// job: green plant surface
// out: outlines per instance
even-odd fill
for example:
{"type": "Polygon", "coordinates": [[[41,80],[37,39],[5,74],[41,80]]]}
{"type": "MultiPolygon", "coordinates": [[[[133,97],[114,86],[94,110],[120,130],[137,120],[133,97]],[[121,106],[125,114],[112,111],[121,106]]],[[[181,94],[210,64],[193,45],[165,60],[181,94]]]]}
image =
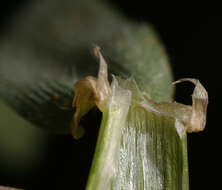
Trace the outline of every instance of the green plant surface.
{"type": "Polygon", "coordinates": [[[45,146],[48,142],[47,138],[47,134],[42,130],[32,126],[31,124],[15,113],[13,109],[8,106],[0,99],[0,160],[1,174],[5,173],[9,175],[11,173],[19,175],[30,172],[31,169],[39,164],[43,156],[45,150],[45,146]]]}
{"type": "Polygon", "coordinates": [[[104,109],[103,113],[103,117],[96,148],[87,186],[86,190],[91,190],[95,189],[100,190],[104,189],[115,190],[148,190],[152,189],[159,190],[168,190],[172,189],[183,190],[188,190],[188,172],[186,138],[186,134],[180,135],[175,126],[175,118],[156,113],[147,109],[141,105],[141,95],[136,85],[133,80],[118,80],[114,79],[112,86],[112,92],[108,109],[104,109]]]}

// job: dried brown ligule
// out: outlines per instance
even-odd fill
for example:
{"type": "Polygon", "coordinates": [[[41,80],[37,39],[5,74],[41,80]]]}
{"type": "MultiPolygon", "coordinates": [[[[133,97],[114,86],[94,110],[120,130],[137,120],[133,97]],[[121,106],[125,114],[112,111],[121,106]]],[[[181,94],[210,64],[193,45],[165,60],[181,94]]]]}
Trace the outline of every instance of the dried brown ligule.
{"type": "Polygon", "coordinates": [[[192,102],[191,113],[188,113],[186,114],[190,116],[189,120],[190,121],[186,123],[186,131],[190,133],[191,132],[198,132],[204,130],[206,123],[207,108],[208,102],[208,93],[199,81],[200,80],[188,78],[184,78],[174,82],[174,84],[186,81],[192,82],[195,86],[192,96],[192,102]]]}
{"type": "MultiPolygon", "coordinates": [[[[197,79],[185,78],[174,82],[173,84],[188,81],[192,82],[195,86],[192,96],[192,106],[186,105],[180,103],[174,102],[154,102],[147,93],[142,93],[143,98],[143,102],[138,103],[141,105],[148,111],[166,115],[175,118],[175,121],[182,123],[181,127],[185,127],[180,131],[193,132],[197,132],[202,131],[205,127],[206,121],[206,117],[208,101],[208,95],[205,89],[197,79]]],[[[98,75],[97,79],[94,77],[89,76],[79,81],[75,85],[75,96],[73,102],[73,107],[76,107],[76,111],[73,117],[72,128],[72,133],[73,137],[77,139],[83,135],[83,129],[78,127],[80,119],[84,115],[96,104],[100,110],[108,109],[108,101],[112,93],[108,79],[107,65],[101,53],[100,52],[100,48],[96,46],[94,49],[95,55],[99,58],[100,62],[100,66],[98,75]]]]}
{"type": "Polygon", "coordinates": [[[173,117],[177,119],[183,123],[186,132],[190,133],[194,132],[198,132],[204,130],[206,123],[207,108],[208,102],[208,94],[204,87],[201,84],[197,79],[186,78],[175,81],[173,84],[177,84],[178,83],[187,81],[192,82],[195,86],[192,96],[192,106],[179,103],[175,102],[162,102],[158,103],[151,100],[149,100],[150,104],[152,102],[153,104],[153,108],[159,112],[159,113],[173,117]]]}
{"type": "Polygon", "coordinates": [[[79,128],[79,125],[78,127],[81,118],[95,105],[95,100],[98,99],[96,92],[97,79],[94,77],[89,76],[79,81],[75,84],[75,96],[73,100],[72,106],[75,107],[76,107],[76,111],[73,117],[72,124],[72,134],[75,139],[77,139],[83,136],[84,132],[83,128],[79,128]]]}
{"type": "Polygon", "coordinates": [[[95,46],[94,51],[95,55],[100,59],[100,66],[98,75],[98,79],[94,77],[90,76],[86,77],[87,78],[82,79],[75,84],[75,96],[73,100],[72,107],[76,107],[76,111],[73,117],[72,124],[72,134],[75,139],[77,139],[83,136],[84,132],[83,128],[80,128],[79,125],[80,120],[95,104],[100,108],[106,106],[106,101],[109,96],[111,90],[109,85],[108,78],[107,65],[102,55],[101,55],[99,47],[95,46]]]}

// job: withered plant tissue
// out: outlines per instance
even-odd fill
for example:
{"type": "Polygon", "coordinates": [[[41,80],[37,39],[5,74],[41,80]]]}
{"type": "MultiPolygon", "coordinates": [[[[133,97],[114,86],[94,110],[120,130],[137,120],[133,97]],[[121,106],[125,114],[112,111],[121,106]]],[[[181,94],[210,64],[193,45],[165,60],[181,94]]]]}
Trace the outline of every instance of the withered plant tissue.
{"type": "MultiPolygon", "coordinates": [[[[140,92],[138,99],[138,104],[148,111],[153,112],[171,117],[175,119],[175,126],[177,130],[179,135],[182,136],[186,132],[198,132],[204,130],[206,123],[206,117],[208,101],[208,93],[202,85],[197,79],[185,78],[176,81],[172,84],[174,84],[186,81],[192,82],[195,86],[192,96],[192,105],[185,105],[180,103],[174,102],[156,102],[150,98],[150,95],[146,92],[140,92]]],[[[75,96],[73,102],[73,107],[76,107],[76,111],[73,117],[72,126],[72,134],[74,138],[79,139],[83,134],[83,129],[80,127],[79,129],[79,124],[81,117],[85,115],[92,107],[96,105],[102,112],[108,109],[109,105],[110,98],[112,98],[112,89],[110,85],[108,80],[108,76],[107,65],[101,53],[99,46],[94,48],[95,55],[99,58],[100,62],[100,66],[98,76],[97,78],[89,76],[79,81],[75,84],[75,96]]],[[[132,83],[136,86],[135,80],[131,79],[132,83]]],[[[115,82],[117,86],[119,82],[115,82]]]]}

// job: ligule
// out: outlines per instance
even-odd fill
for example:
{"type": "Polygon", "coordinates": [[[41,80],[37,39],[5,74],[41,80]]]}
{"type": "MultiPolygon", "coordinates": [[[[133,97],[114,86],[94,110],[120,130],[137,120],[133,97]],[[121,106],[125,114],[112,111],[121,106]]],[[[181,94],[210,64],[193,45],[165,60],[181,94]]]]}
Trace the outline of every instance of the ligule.
{"type": "MultiPolygon", "coordinates": [[[[174,102],[156,102],[152,100],[147,92],[138,93],[140,98],[139,104],[143,105],[148,111],[155,112],[166,115],[173,118],[178,120],[184,124],[184,130],[179,131],[192,132],[197,132],[202,131],[205,127],[206,123],[206,119],[208,100],[208,93],[202,85],[197,79],[185,78],[174,82],[174,84],[186,81],[192,82],[195,86],[192,96],[192,106],[186,105],[180,103],[174,102]]],[[[80,119],[84,115],[96,104],[99,109],[103,112],[104,110],[108,108],[109,100],[111,94],[111,90],[110,85],[108,81],[108,72],[107,65],[101,53],[100,54],[100,49],[97,45],[94,49],[95,55],[99,58],[100,62],[100,66],[98,75],[97,79],[94,77],[89,76],[83,79],[76,83],[75,88],[75,95],[73,103],[73,107],[76,107],[76,111],[73,118],[72,131],[73,137],[76,138],[76,133],[80,119]]],[[[132,83],[135,83],[132,78],[132,83]]],[[[138,87],[134,84],[136,89],[138,87]]]]}

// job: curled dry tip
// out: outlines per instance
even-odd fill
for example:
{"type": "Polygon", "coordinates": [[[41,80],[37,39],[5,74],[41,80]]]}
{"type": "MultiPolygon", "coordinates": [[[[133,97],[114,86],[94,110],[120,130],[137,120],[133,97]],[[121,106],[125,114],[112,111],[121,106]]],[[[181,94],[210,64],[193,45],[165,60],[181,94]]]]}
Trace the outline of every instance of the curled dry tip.
{"type": "Polygon", "coordinates": [[[200,81],[198,79],[190,78],[183,78],[181,79],[180,79],[176,81],[175,80],[172,84],[174,85],[182,82],[187,82],[188,81],[194,84],[195,85],[200,81]]]}
{"type": "Polygon", "coordinates": [[[183,113],[189,115],[189,122],[186,122],[186,127],[187,127],[186,131],[189,132],[198,132],[204,130],[206,124],[206,120],[208,101],[208,94],[206,90],[203,86],[198,79],[186,78],[182,78],[172,83],[175,84],[187,81],[192,82],[195,86],[192,96],[192,104],[190,111],[183,113]]]}
{"type": "Polygon", "coordinates": [[[199,99],[203,99],[207,100],[208,103],[208,94],[206,90],[203,85],[202,85],[198,79],[188,78],[183,78],[181,79],[180,79],[176,81],[175,81],[171,84],[175,84],[188,81],[194,84],[195,86],[195,88],[193,92],[192,97],[195,97],[199,99]]]}

